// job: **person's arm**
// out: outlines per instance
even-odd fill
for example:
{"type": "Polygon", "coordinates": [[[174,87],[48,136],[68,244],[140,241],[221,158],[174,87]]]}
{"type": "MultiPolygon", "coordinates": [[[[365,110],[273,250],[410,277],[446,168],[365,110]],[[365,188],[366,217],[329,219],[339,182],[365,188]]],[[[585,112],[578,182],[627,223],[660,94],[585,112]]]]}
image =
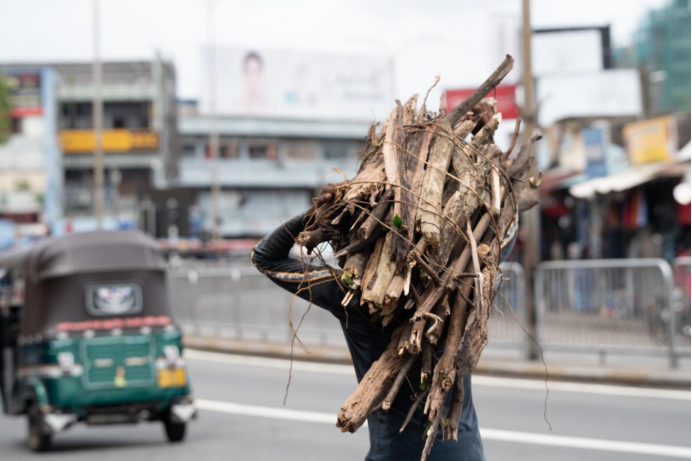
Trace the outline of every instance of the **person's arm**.
{"type": "Polygon", "coordinates": [[[254,247],[252,254],[252,261],[256,268],[279,286],[292,293],[296,293],[300,297],[330,311],[337,316],[343,315],[343,309],[339,304],[344,294],[334,278],[333,272],[325,268],[312,265],[307,265],[301,260],[291,257],[289,253],[294,243],[294,240],[305,227],[305,214],[301,214],[282,224],[254,247]]]}

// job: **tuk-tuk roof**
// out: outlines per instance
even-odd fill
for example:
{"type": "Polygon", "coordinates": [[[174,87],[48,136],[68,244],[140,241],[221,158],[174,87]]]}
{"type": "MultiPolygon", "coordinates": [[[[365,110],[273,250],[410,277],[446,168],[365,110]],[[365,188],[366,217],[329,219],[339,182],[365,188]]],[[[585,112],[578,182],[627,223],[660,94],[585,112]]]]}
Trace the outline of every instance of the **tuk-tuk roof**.
{"type": "Polygon", "coordinates": [[[71,234],[62,237],[48,239],[26,248],[0,252],[0,268],[20,270],[39,279],[89,272],[102,272],[132,270],[165,270],[165,260],[158,244],[155,240],[138,231],[95,231],[90,232],[71,234]]]}

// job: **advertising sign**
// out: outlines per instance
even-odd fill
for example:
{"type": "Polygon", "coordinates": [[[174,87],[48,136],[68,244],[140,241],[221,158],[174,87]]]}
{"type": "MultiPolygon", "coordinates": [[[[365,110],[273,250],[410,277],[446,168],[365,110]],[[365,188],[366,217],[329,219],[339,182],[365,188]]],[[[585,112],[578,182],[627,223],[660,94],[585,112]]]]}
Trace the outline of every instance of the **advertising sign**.
{"type": "Polygon", "coordinates": [[[215,82],[214,110],[220,115],[251,117],[269,117],[316,119],[320,118],[366,120],[386,117],[393,106],[394,101],[393,76],[393,60],[379,56],[349,56],[321,55],[301,52],[269,50],[254,50],[219,47],[204,47],[202,54],[202,85],[200,111],[204,114],[210,114],[212,94],[209,77],[215,82]],[[211,63],[215,63],[213,67],[214,74],[210,76],[211,63]]]}
{"type": "Polygon", "coordinates": [[[42,115],[41,90],[41,75],[37,72],[8,72],[5,78],[10,86],[10,99],[11,111],[10,113],[12,118],[19,118],[34,115],[42,115]]]}
{"type": "Polygon", "coordinates": [[[606,131],[601,127],[595,126],[583,127],[581,133],[586,159],[586,174],[591,178],[607,176],[607,165],[605,153],[606,141],[606,131]]]}
{"type": "MultiPolygon", "coordinates": [[[[498,112],[502,112],[502,119],[516,119],[518,114],[515,96],[516,90],[516,85],[500,85],[486,96],[496,98],[498,112]]],[[[451,89],[445,91],[446,107],[450,110],[462,102],[476,90],[476,87],[464,89],[451,89]]]]}
{"type": "Polygon", "coordinates": [[[626,125],[623,129],[623,136],[626,148],[633,164],[640,164],[671,160],[673,155],[677,152],[677,127],[675,119],[670,116],[647,120],[626,125]]]}

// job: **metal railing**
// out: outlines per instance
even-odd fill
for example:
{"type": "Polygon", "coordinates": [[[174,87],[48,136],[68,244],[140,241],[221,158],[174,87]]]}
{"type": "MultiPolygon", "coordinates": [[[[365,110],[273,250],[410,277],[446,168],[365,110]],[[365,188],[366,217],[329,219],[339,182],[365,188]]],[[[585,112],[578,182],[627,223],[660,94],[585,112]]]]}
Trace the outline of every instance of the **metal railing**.
{"type": "Polygon", "coordinates": [[[668,355],[671,366],[676,366],[678,356],[683,354],[683,348],[678,347],[676,317],[671,315],[673,303],[673,273],[669,264],[660,258],[635,259],[566,261],[553,261],[540,264],[536,272],[535,291],[537,305],[538,333],[543,350],[593,351],[602,354],[647,354],[668,355]]]}
{"type": "Polygon", "coordinates": [[[338,320],[325,310],[318,308],[280,288],[253,267],[237,268],[198,268],[169,270],[168,276],[169,294],[174,313],[186,332],[197,335],[285,343],[293,338],[289,325],[290,320],[296,326],[303,320],[299,330],[299,338],[307,344],[324,346],[333,345],[346,345],[338,320]],[[309,307],[311,311],[303,317],[309,307]]]}
{"type": "MultiPolygon", "coordinates": [[[[345,341],[339,321],[325,310],[313,305],[305,316],[309,303],[280,288],[253,267],[197,267],[172,269],[168,270],[169,297],[174,312],[186,333],[197,335],[281,343],[289,343],[292,339],[289,320],[297,327],[302,320],[298,336],[306,345],[333,346],[345,346],[345,341]]],[[[495,298],[495,308],[491,312],[489,323],[490,336],[489,347],[512,347],[520,345],[524,338],[523,331],[516,319],[523,320],[524,288],[523,270],[518,263],[502,265],[503,271],[502,280],[498,281],[499,290],[495,298]]]]}
{"type": "MultiPolygon", "coordinates": [[[[678,357],[690,354],[690,258],[678,258],[670,265],[663,259],[642,259],[553,261],[540,264],[535,274],[535,291],[537,311],[537,339],[544,351],[557,351],[597,353],[603,358],[607,355],[633,354],[667,356],[672,366],[676,365],[678,357]]],[[[280,288],[253,267],[193,267],[170,269],[168,273],[170,299],[174,312],[186,332],[197,335],[288,344],[292,339],[289,321],[297,326],[302,321],[299,333],[300,340],[311,346],[345,346],[341,325],[330,313],[314,305],[303,318],[310,304],[280,288]]],[[[524,331],[524,271],[519,263],[504,263],[489,320],[489,348],[525,350],[527,342],[533,341],[524,331]]]]}
{"type": "Polygon", "coordinates": [[[690,349],[691,319],[690,313],[691,303],[691,257],[682,257],[674,259],[671,263],[673,274],[674,289],[673,298],[673,311],[675,315],[675,323],[677,330],[675,335],[676,343],[676,347],[690,349]]]}

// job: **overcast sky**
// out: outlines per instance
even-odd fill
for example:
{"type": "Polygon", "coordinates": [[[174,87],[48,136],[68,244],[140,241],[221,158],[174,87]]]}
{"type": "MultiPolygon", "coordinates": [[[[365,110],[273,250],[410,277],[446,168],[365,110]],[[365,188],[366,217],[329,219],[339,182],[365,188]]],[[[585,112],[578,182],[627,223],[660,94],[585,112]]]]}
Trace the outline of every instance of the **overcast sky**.
{"type": "MultiPolygon", "coordinates": [[[[215,0],[213,18],[216,30],[216,44],[228,46],[392,55],[397,59],[397,96],[403,98],[413,92],[424,92],[435,75],[442,74],[442,86],[474,85],[478,83],[494,68],[505,53],[518,53],[516,25],[520,17],[521,0],[435,0],[419,1],[397,0],[255,0],[249,1],[215,0]]],[[[175,62],[178,74],[178,95],[183,98],[197,98],[200,93],[200,48],[207,42],[208,0],[101,0],[101,53],[104,60],[151,59],[157,51],[175,62]]],[[[1,23],[0,32],[0,62],[75,61],[89,60],[93,57],[92,26],[92,0],[0,0],[1,23]]],[[[614,43],[618,45],[629,42],[632,32],[647,10],[665,4],[666,0],[533,0],[532,5],[533,28],[610,24],[614,43]]]]}

